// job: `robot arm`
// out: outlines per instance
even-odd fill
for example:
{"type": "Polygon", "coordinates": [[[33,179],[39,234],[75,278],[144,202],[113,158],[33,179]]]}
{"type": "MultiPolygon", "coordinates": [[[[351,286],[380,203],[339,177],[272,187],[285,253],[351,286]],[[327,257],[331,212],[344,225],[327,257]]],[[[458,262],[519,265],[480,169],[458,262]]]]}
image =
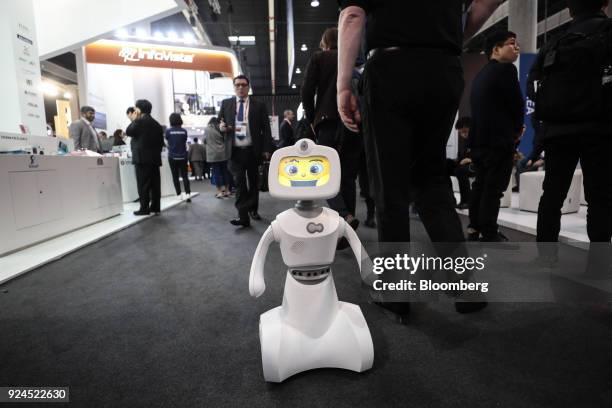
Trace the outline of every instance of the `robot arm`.
{"type": "Polygon", "coordinates": [[[249,291],[251,296],[258,297],[262,295],[265,290],[264,269],[265,259],[270,245],[274,240],[274,236],[272,226],[269,226],[263,235],[256,249],[250,271],[249,284],[249,291]]]}
{"type": "Polygon", "coordinates": [[[360,269],[361,278],[365,283],[370,284],[377,278],[373,273],[373,266],[370,258],[365,249],[361,244],[360,240],[353,228],[345,221],[343,221],[343,230],[341,235],[346,237],[353,252],[360,269]]]}

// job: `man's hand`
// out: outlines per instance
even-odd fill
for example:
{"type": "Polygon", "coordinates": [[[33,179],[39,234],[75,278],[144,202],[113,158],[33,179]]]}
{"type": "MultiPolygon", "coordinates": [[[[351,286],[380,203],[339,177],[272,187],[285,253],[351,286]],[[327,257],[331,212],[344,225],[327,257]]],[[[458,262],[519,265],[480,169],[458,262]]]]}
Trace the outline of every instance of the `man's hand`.
{"type": "Polygon", "coordinates": [[[269,161],[271,157],[271,154],[268,152],[263,152],[263,157],[265,161],[269,161]]]}
{"type": "Polygon", "coordinates": [[[224,121],[222,119],[219,126],[219,128],[221,132],[225,132],[227,131],[227,127],[224,121]]]}
{"type": "Polygon", "coordinates": [[[459,164],[463,166],[463,165],[467,165],[472,163],[472,160],[469,158],[465,158],[461,160],[459,164]]]}
{"type": "Polygon", "coordinates": [[[361,123],[361,116],[358,107],[357,100],[351,89],[347,87],[347,89],[338,90],[337,97],[338,110],[341,118],[345,126],[350,130],[357,133],[359,130],[358,124],[361,123]]]}
{"type": "Polygon", "coordinates": [[[539,168],[543,166],[544,164],[544,160],[540,159],[537,160],[537,161],[533,163],[533,166],[537,168],[539,168]]]}

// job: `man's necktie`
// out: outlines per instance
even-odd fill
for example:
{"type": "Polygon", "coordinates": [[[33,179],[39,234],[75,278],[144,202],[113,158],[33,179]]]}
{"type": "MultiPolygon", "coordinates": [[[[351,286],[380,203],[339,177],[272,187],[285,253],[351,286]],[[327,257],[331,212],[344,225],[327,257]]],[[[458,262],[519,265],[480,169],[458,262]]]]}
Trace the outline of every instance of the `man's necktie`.
{"type": "Polygon", "coordinates": [[[240,99],[240,103],[238,111],[237,120],[237,121],[242,122],[244,119],[244,100],[242,99],[240,99]]]}

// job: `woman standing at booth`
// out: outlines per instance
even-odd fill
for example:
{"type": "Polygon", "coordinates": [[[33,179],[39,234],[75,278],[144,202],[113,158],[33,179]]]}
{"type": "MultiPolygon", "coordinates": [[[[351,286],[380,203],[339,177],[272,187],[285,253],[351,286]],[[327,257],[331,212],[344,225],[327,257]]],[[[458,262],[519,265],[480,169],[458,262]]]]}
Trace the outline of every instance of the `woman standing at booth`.
{"type": "Polygon", "coordinates": [[[228,150],[226,147],[226,141],[224,136],[219,130],[219,123],[216,117],[211,118],[205,131],[204,143],[206,147],[206,160],[212,168],[212,174],[217,190],[216,198],[224,198],[230,195],[229,185],[231,176],[228,170],[227,161],[229,159],[228,150]]]}
{"type": "Polygon", "coordinates": [[[188,135],[186,130],[182,126],[183,122],[179,113],[172,113],[169,118],[170,126],[165,132],[165,137],[167,141],[168,151],[168,159],[177,196],[181,196],[181,189],[179,179],[179,174],[183,181],[185,192],[187,195],[187,202],[191,202],[190,195],[190,185],[187,168],[187,152],[186,148],[188,135]]]}

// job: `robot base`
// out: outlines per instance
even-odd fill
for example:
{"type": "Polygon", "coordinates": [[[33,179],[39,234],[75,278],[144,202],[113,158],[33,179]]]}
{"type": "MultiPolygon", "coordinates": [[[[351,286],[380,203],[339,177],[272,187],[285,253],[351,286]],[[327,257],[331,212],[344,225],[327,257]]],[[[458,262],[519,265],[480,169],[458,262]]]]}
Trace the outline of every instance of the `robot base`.
{"type": "Polygon", "coordinates": [[[333,280],[331,274],[318,284],[306,284],[296,280],[289,274],[287,274],[283,304],[261,315],[259,328],[262,354],[262,362],[265,380],[269,382],[280,382],[297,373],[317,368],[341,368],[359,372],[372,368],[374,354],[372,341],[368,326],[358,305],[338,301],[333,280]]]}

